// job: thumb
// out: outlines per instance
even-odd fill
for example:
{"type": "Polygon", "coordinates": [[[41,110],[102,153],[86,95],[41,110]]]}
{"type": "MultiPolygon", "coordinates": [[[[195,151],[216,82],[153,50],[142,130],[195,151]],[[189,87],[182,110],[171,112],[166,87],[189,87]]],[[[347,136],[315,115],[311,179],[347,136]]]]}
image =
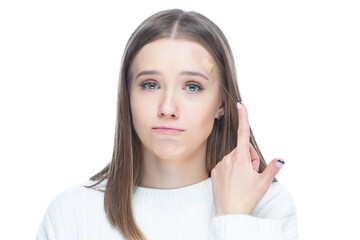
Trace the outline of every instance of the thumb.
{"type": "Polygon", "coordinates": [[[271,183],[274,178],[278,173],[283,165],[284,165],[285,161],[282,159],[275,159],[271,161],[264,170],[261,175],[262,175],[263,179],[267,184],[271,184],[271,183]]]}

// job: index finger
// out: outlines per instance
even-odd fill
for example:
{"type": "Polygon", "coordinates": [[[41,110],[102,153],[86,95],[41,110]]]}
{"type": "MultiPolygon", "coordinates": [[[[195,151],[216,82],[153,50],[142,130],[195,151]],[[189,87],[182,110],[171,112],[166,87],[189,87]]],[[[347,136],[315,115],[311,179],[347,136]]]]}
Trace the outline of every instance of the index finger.
{"type": "Polygon", "coordinates": [[[237,149],[236,151],[242,156],[248,156],[249,151],[250,137],[249,123],[248,120],[247,110],[244,104],[244,103],[239,100],[237,101],[238,115],[238,121],[237,142],[237,149]]]}

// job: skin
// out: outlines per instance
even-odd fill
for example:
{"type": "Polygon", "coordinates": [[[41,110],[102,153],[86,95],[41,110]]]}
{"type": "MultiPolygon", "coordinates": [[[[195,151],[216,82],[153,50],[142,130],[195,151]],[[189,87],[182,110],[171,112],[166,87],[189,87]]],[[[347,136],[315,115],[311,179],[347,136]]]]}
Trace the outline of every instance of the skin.
{"type": "Polygon", "coordinates": [[[206,142],[213,128],[215,118],[219,114],[224,114],[223,102],[220,98],[220,81],[217,67],[212,68],[211,65],[215,66],[215,61],[207,50],[197,43],[192,41],[168,39],[160,39],[145,45],[136,55],[131,66],[132,76],[130,88],[130,104],[134,128],[143,144],[141,148],[144,171],[139,186],[144,187],[162,189],[180,188],[194,184],[207,179],[208,175],[206,168],[206,142]],[[180,128],[186,130],[176,135],[160,133],[151,127],[164,125],[180,128]],[[194,71],[199,72],[206,76],[208,80],[199,76],[192,76],[178,75],[183,71],[194,71]],[[153,70],[159,71],[160,75],[143,75],[137,78],[138,72],[153,70]],[[142,87],[138,85],[145,82],[151,82],[155,84],[148,84],[142,87]],[[196,85],[203,87],[202,92],[196,85]]]}
{"type": "Polygon", "coordinates": [[[263,197],[269,188],[272,181],[281,168],[282,164],[277,163],[278,158],[271,161],[262,173],[258,173],[260,162],[259,157],[251,143],[249,142],[250,136],[250,130],[247,110],[244,103],[241,104],[237,103],[238,111],[238,120],[237,145],[232,152],[227,155],[212,169],[211,173],[213,194],[215,206],[215,216],[230,214],[241,214],[250,215],[252,211],[263,197]]]}
{"type": "MultiPolygon", "coordinates": [[[[220,87],[217,68],[211,68],[215,63],[210,54],[199,44],[189,41],[169,39],[161,39],[145,45],[135,56],[131,70],[133,78],[130,85],[130,104],[134,127],[142,143],[141,149],[144,172],[139,186],[148,188],[167,189],[185,187],[207,179],[208,175],[206,169],[206,141],[213,128],[215,118],[219,113],[223,114],[223,102],[220,98],[220,87]],[[151,128],[164,125],[185,129],[181,133],[176,135],[159,133],[151,128]],[[205,75],[209,80],[196,76],[179,76],[180,71],[197,71],[205,75]],[[162,74],[156,75],[143,75],[136,79],[138,73],[145,70],[156,70],[162,74]],[[153,82],[142,89],[139,85],[145,82],[153,82]],[[205,89],[201,92],[197,87],[187,84],[197,84],[205,89]],[[204,62],[205,57],[209,63],[204,62]]],[[[230,214],[244,214],[249,215],[266,193],[273,179],[280,170],[277,163],[277,159],[272,160],[261,174],[258,173],[260,161],[258,155],[249,141],[250,133],[247,110],[245,106],[238,104],[238,118],[237,146],[216,165],[211,171],[212,187],[216,216],[230,214]]]]}

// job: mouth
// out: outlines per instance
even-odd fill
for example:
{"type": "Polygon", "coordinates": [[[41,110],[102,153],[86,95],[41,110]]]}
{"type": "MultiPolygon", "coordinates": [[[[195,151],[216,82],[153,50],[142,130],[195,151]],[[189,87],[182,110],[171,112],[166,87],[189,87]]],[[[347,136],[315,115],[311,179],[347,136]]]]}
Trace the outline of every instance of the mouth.
{"type": "Polygon", "coordinates": [[[185,131],[184,129],[175,128],[171,127],[162,126],[160,127],[153,127],[152,129],[157,131],[171,133],[179,133],[185,131]]]}

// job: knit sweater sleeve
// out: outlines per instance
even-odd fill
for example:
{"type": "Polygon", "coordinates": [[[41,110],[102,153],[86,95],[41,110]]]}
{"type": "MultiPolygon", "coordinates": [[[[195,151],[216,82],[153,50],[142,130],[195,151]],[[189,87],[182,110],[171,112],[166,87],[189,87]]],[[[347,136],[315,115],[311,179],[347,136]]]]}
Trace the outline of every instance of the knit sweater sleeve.
{"type": "Polygon", "coordinates": [[[46,211],[39,228],[36,236],[36,240],[55,240],[56,238],[55,239],[54,227],[52,217],[53,214],[52,213],[50,205],[49,205],[46,211]]]}
{"type": "Polygon", "coordinates": [[[68,199],[71,195],[67,194],[67,192],[64,192],[55,196],[48,206],[46,210],[43,218],[37,232],[36,240],[59,240],[72,239],[76,239],[77,233],[76,228],[76,224],[74,224],[74,212],[71,205],[68,204],[72,202],[68,199]]]}
{"type": "Polygon", "coordinates": [[[211,222],[214,233],[213,238],[215,240],[286,240],[298,240],[298,235],[297,216],[295,204],[291,195],[279,182],[273,182],[268,191],[250,215],[235,214],[231,214],[216,216],[213,217],[211,222]]]}

